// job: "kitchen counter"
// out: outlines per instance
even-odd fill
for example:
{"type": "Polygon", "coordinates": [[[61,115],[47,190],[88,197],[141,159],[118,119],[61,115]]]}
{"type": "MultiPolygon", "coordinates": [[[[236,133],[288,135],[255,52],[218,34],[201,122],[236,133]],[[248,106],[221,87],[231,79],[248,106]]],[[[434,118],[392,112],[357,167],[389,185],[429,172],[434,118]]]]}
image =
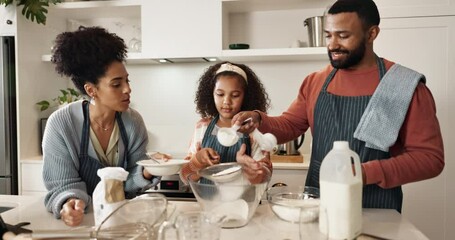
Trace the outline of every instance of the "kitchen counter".
{"type": "MultiPolygon", "coordinates": [[[[279,219],[274,215],[267,203],[259,206],[252,220],[245,227],[234,229],[222,229],[221,236],[221,240],[241,239],[282,240],[299,240],[299,225],[286,222],[279,219]]],[[[64,230],[72,228],[64,225],[62,221],[54,218],[51,213],[47,212],[43,203],[43,197],[29,196],[22,196],[0,195],[0,207],[5,206],[16,207],[8,211],[0,213],[5,222],[13,225],[22,222],[30,222],[31,224],[25,227],[32,230],[64,230]]],[[[372,235],[379,236],[385,239],[403,239],[424,240],[428,239],[427,237],[395,210],[375,209],[363,209],[363,232],[372,235]]],[[[169,203],[176,206],[177,211],[190,211],[199,209],[199,205],[195,202],[173,201],[169,203]]],[[[86,215],[82,224],[84,226],[92,226],[94,223],[93,216],[93,212],[89,211],[86,215]]],[[[373,239],[364,236],[357,239],[373,239]]],[[[318,231],[315,223],[313,231],[318,231]]]]}

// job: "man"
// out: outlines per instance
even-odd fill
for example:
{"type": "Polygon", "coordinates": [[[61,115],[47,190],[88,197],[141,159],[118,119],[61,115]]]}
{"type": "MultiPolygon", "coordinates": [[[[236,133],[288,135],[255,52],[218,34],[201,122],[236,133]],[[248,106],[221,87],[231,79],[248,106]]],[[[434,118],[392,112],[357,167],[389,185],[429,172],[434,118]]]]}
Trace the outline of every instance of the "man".
{"type": "Polygon", "coordinates": [[[294,139],[310,128],[313,138],[311,160],[306,185],[319,187],[319,171],[322,160],[331,149],[334,141],[348,141],[351,149],[359,154],[362,164],[363,188],[363,208],[389,208],[401,211],[403,199],[401,185],[434,177],[440,174],[444,167],[444,155],[443,144],[434,101],[422,75],[417,78],[408,79],[407,75],[420,76],[417,72],[403,67],[388,60],[377,57],[373,49],[373,43],[380,31],[379,26],[380,19],[378,9],[372,0],[339,0],[332,5],[325,19],[325,30],[328,53],[331,65],[306,77],[301,86],[297,97],[283,114],[277,117],[270,117],[259,111],[241,112],[232,119],[238,124],[251,117],[252,123],[244,125],[239,131],[247,132],[258,126],[260,131],[273,133],[281,143],[294,139]],[[391,115],[386,121],[382,121],[383,115],[391,115]],[[371,125],[366,131],[365,125],[371,125]],[[387,138],[393,140],[388,143],[387,138]]]}

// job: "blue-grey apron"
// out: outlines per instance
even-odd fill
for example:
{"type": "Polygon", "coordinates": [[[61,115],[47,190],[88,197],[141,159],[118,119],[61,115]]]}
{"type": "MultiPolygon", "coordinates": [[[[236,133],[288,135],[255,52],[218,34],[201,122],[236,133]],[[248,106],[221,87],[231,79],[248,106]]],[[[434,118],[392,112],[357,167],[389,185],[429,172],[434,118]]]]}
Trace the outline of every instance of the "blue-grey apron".
{"type": "MultiPolygon", "coordinates": [[[[323,159],[332,148],[334,141],[348,141],[350,148],[358,154],[362,163],[372,160],[386,160],[390,158],[390,153],[364,147],[366,143],[353,137],[356,128],[367,106],[371,96],[339,96],[327,92],[327,88],[337,71],[337,69],[333,69],[325,81],[316,103],[314,113],[314,123],[312,149],[311,159],[308,174],[306,180],[306,185],[319,188],[319,173],[321,164],[323,159]]],[[[380,208],[395,209],[401,213],[403,195],[400,186],[389,189],[384,189],[375,184],[363,186],[363,208],[380,208]]],[[[379,77],[381,80],[386,71],[385,65],[382,59],[377,58],[377,63],[379,70],[379,77]]]]}
{"type": "MultiPolygon", "coordinates": [[[[97,159],[93,158],[88,155],[88,149],[90,141],[89,138],[90,132],[89,103],[84,100],[83,105],[84,121],[82,131],[82,135],[80,147],[80,154],[79,159],[80,165],[79,174],[81,178],[86,184],[87,189],[87,193],[91,196],[96,186],[100,182],[100,178],[97,174],[97,170],[109,166],[107,166],[97,159]]],[[[128,141],[126,131],[120,113],[117,111],[115,117],[119,127],[120,133],[121,138],[125,146],[125,151],[122,159],[119,159],[117,166],[122,167],[126,170],[127,168],[127,157],[128,141]]]]}
{"type": "MultiPolygon", "coordinates": [[[[220,163],[236,162],[236,155],[240,148],[243,143],[247,144],[246,145],[246,154],[251,156],[251,148],[250,139],[247,134],[242,134],[237,143],[230,147],[226,147],[220,144],[217,139],[216,135],[211,134],[213,131],[220,116],[216,116],[209,124],[203,138],[201,145],[202,148],[211,148],[215,150],[219,154],[220,158],[220,163]]],[[[212,183],[209,179],[201,178],[200,183],[212,183]]]]}

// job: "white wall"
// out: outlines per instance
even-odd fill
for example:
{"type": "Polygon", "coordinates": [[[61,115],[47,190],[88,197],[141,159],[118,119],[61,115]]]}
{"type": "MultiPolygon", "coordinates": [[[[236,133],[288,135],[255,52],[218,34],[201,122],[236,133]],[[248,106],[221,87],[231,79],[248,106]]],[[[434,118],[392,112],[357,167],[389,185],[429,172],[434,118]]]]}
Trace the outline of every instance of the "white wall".
{"type": "MultiPolygon", "coordinates": [[[[127,69],[130,74],[132,93],[132,107],[138,110],[142,115],[148,129],[150,138],[149,150],[157,150],[171,153],[180,156],[185,154],[196,122],[200,117],[196,112],[194,100],[198,79],[211,63],[203,64],[196,63],[192,64],[182,64],[174,65],[170,64],[156,65],[128,65],[127,69]]],[[[315,70],[322,68],[327,62],[303,62],[255,63],[248,64],[256,73],[263,82],[271,100],[271,108],[268,112],[272,115],[278,115],[287,108],[290,103],[297,95],[297,91],[306,75],[315,70]]],[[[307,139],[304,151],[309,152],[309,142],[307,139]]]]}

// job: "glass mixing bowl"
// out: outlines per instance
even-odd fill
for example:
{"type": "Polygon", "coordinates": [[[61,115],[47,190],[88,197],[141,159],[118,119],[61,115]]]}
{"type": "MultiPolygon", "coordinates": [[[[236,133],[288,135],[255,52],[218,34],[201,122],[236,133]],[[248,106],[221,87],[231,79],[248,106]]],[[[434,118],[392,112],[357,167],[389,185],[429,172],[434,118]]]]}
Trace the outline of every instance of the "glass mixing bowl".
{"type": "Polygon", "coordinates": [[[272,210],[277,217],[283,220],[290,222],[297,223],[301,221],[311,222],[317,220],[319,215],[319,190],[318,188],[303,186],[294,187],[284,186],[274,187],[267,190],[267,199],[272,210]]]}
{"type": "Polygon", "coordinates": [[[201,183],[198,181],[193,181],[190,174],[187,179],[198,202],[203,210],[209,212],[213,212],[221,215],[225,215],[226,219],[222,225],[223,228],[237,228],[245,226],[250,220],[259,204],[262,197],[266,190],[271,176],[270,169],[263,167],[264,174],[261,181],[254,184],[250,183],[242,169],[242,173],[236,181],[211,184],[201,183]]]}

